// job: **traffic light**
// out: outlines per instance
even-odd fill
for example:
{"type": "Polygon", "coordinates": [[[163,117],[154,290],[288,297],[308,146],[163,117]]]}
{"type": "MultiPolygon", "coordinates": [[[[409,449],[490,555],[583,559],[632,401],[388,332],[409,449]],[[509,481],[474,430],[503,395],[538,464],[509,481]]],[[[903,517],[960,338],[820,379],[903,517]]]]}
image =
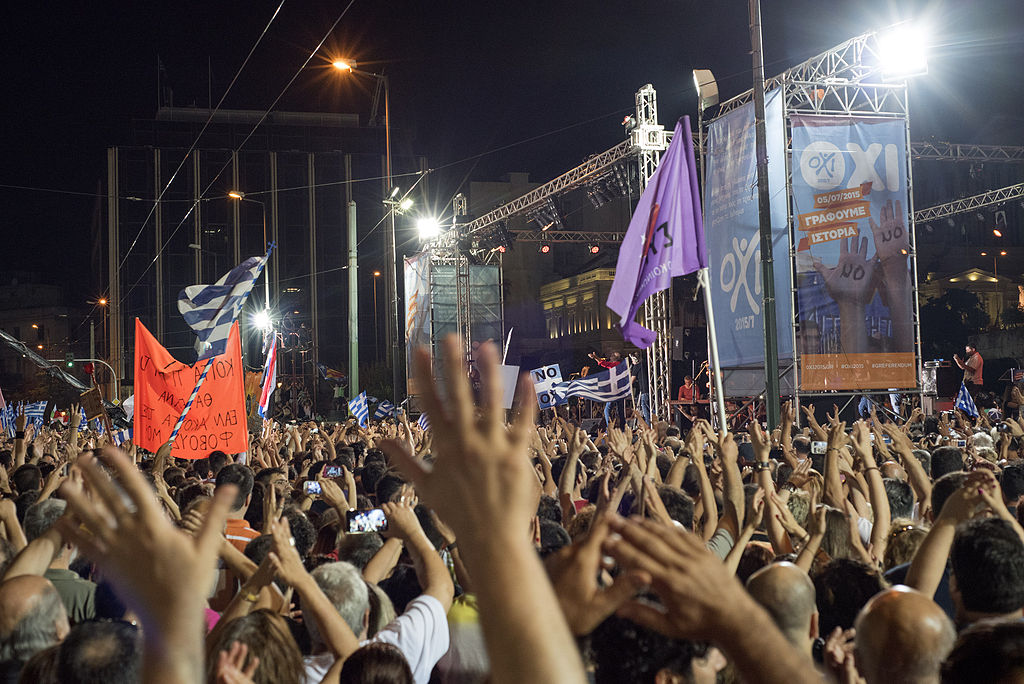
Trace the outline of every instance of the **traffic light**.
{"type": "Polygon", "coordinates": [[[73,368],[75,360],[73,352],[65,352],[65,364],[68,369],[73,368]]]}

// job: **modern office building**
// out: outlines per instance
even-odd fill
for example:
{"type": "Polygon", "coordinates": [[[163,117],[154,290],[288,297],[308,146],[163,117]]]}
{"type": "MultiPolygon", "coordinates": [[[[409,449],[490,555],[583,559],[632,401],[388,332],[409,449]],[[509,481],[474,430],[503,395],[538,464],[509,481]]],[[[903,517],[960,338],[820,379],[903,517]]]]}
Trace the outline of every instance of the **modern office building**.
{"type": "MultiPolygon", "coordinates": [[[[135,120],[128,144],[107,149],[106,251],[102,268],[108,278],[110,362],[131,385],[136,317],[180,360],[192,363],[194,338],[177,309],[178,293],[189,284],[212,283],[246,258],[265,254],[267,242],[276,245],[266,269],[267,287],[260,278],[241,317],[244,362],[251,369],[261,364],[261,336],[251,321],[251,314],[264,308],[266,289],[275,326],[296,349],[279,355],[279,374],[315,381],[317,362],[342,370],[348,363],[347,204],[355,201],[359,241],[360,336],[361,358],[385,358],[374,349],[375,339],[387,348],[386,283],[379,283],[384,298],[378,311],[373,309],[374,270],[387,274],[385,205],[385,133],[383,127],[361,125],[357,114],[273,112],[260,124],[263,111],[219,110],[207,126],[208,109],[161,107],[153,120],[135,120]]],[[[425,159],[401,154],[409,148],[393,130],[393,185],[408,189],[426,167],[425,159]]],[[[405,225],[399,220],[399,252],[405,225]]]]}

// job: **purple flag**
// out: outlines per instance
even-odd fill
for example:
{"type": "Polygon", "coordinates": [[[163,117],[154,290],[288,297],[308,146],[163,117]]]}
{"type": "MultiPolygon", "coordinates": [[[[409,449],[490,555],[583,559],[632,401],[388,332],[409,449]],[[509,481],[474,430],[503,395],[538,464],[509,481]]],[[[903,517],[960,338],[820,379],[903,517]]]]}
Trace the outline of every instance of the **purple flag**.
{"type": "Polygon", "coordinates": [[[637,312],[644,301],[653,294],[669,287],[673,277],[687,274],[706,266],[706,251],[691,131],[688,115],[677,123],[672,142],[641,196],[620,249],[614,281],[606,305],[621,317],[619,325],[625,339],[641,348],[647,348],[655,341],[656,334],[634,321],[637,312]]]}

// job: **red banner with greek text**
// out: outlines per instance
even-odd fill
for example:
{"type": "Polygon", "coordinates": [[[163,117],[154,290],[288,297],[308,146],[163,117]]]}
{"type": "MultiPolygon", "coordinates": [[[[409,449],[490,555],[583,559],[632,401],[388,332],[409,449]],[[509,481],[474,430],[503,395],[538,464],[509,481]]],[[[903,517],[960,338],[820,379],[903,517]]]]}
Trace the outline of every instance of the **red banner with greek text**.
{"type": "MultiPolygon", "coordinates": [[[[247,431],[238,322],[232,327],[225,354],[212,358],[210,370],[192,405],[175,442],[170,456],[178,458],[195,459],[207,457],[213,449],[232,454],[247,450],[247,431]]],[[[205,365],[203,361],[193,366],[179,362],[159,343],[140,321],[136,319],[134,380],[135,394],[134,429],[133,438],[138,446],[154,452],[167,441],[205,365]]]]}

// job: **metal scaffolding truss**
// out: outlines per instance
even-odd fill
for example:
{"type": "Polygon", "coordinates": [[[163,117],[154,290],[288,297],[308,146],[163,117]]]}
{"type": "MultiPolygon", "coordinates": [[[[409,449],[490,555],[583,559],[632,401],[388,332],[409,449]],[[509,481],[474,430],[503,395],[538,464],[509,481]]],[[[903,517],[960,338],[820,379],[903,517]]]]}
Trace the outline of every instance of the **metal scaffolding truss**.
{"type": "MultiPolygon", "coordinates": [[[[593,156],[577,167],[525,194],[501,206],[465,225],[459,232],[463,236],[470,236],[496,223],[510,218],[516,215],[544,206],[547,200],[562,193],[575,189],[612,170],[613,166],[635,155],[636,151],[635,142],[631,139],[627,139],[607,150],[593,156]]],[[[453,231],[449,231],[438,238],[433,246],[434,250],[444,250],[453,248],[458,237],[453,231]]]]}
{"type": "MultiPolygon", "coordinates": [[[[877,40],[877,32],[870,32],[853,38],[779,74],[765,81],[765,93],[783,86],[786,92],[787,109],[813,110],[822,113],[853,111],[868,111],[885,114],[893,103],[888,92],[891,86],[879,84],[865,84],[865,78],[880,74],[877,40]]],[[[753,100],[752,88],[722,103],[719,108],[719,116],[753,100]]]]}
{"type": "Polygon", "coordinates": [[[511,231],[517,242],[575,243],[583,243],[587,244],[616,242],[620,244],[624,237],[623,233],[578,231],[511,231]]]}
{"type": "Polygon", "coordinates": [[[1024,197],[1024,182],[1010,186],[923,209],[914,213],[914,220],[917,224],[955,215],[1017,199],[1024,197]]]}
{"type": "Polygon", "coordinates": [[[955,162],[989,162],[1024,163],[1024,147],[1018,146],[959,144],[944,142],[913,142],[911,146],[912,160],[929,160],[955,162]]]}

